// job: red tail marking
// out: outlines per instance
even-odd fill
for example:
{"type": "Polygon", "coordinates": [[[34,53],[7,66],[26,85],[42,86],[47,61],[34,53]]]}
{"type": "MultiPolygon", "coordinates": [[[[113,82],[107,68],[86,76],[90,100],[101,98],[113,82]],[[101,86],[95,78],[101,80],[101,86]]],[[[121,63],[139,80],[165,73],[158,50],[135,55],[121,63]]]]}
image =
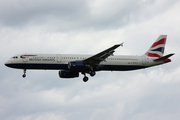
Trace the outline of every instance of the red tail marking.
{"type": "Polygon", "coordinates": [[[161,44],[165,44],[166,42],[166,38],[162,38],[162,39],[154,43],[151,47],[152,48],[156,46],[161,44]]]}
{"type": "Polygon", "coordinates": [[[152,57],[156,57],[160,58],[161,56],[157,54],[153,53],[146,53],[147,56],[152,57]]]}
{"type": "Polygon", "coordinates": [[[171,62],[171,59],[165,59],[164,62],[165,63],[171,62]]]}

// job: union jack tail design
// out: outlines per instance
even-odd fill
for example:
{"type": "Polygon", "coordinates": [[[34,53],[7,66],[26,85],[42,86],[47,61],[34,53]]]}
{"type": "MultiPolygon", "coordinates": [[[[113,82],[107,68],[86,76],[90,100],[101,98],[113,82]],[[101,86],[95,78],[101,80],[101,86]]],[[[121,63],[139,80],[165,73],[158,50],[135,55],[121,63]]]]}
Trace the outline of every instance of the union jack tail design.
{"type": "Polygon", "coordinates": [[[146,56],[151,57],[158,57],[159,58],[163,56],[166,42],[167,35],[160,35],[157,39],[145,54],[146,56]]]}

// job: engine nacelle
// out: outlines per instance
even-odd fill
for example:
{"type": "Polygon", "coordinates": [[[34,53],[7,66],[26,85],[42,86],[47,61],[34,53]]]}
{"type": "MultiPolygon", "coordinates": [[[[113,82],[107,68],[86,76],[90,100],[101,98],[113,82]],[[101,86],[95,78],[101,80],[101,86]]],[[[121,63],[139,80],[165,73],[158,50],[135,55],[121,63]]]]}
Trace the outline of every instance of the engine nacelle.
{"type": "Polygon", "coordinates": [[[85,63],[78,61],[73,61],[68,63],[68,68],[71,70],[83,70],[87,68],[87,65],[85,63]]]}
{"type": "Polygon", "coordinates": [[[65,70],[61,70],[60,72],[59,70],[59,77],[62,78],[70,78],[79,77],[79,72],[69,71],[65,70]]]}

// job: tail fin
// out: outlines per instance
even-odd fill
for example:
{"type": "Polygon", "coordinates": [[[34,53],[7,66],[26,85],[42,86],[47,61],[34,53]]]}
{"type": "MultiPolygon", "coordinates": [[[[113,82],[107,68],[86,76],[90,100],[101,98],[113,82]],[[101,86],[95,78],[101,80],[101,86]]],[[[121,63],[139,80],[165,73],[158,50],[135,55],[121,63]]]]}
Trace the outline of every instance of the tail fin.
{"type": "Polygon", "coordinates": [[[145,54],[146,56],[151,57],[158,57],[159,58],[163,56],[166,42],[167,35],[160,35],[157,39],[145,54]]]}

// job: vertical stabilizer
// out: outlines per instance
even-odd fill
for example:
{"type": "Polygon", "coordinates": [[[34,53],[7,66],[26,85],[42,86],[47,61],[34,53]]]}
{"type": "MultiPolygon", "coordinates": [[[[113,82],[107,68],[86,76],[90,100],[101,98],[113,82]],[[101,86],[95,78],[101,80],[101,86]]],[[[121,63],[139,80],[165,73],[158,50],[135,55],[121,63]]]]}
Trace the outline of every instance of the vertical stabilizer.
{"type": "Polygon", "coordinates": [[[158,57],[159,58],[163,56],[165,48],[166,41],[167,35],[160,35],[157,39],[145,54],[146,56],[151,57],[158,57]]]}

